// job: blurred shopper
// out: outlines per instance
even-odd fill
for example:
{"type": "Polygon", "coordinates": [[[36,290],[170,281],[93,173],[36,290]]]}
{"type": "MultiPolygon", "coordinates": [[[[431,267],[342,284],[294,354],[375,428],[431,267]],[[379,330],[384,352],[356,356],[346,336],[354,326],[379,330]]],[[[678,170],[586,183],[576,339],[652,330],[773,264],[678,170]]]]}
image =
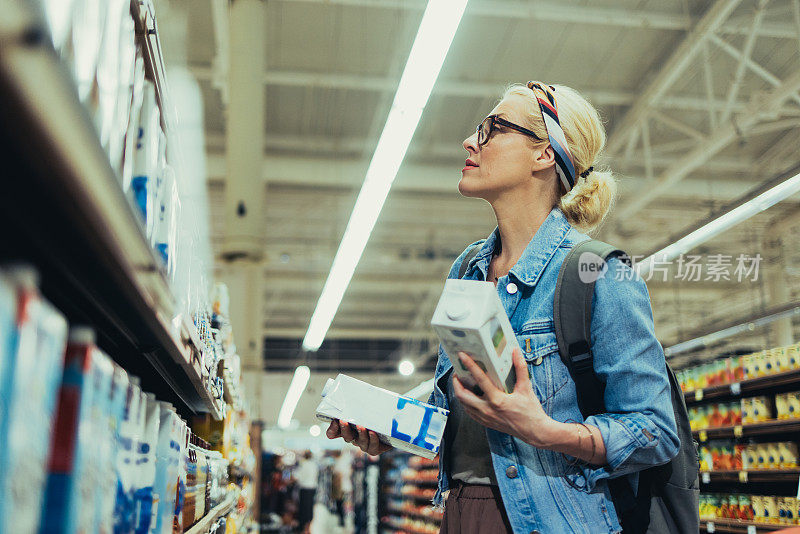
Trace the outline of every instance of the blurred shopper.
{"type": "Polygon", "coordinates": [[[334,455],[335,459],[332,488],[332,495],[336,508],[336,512],[339,517],[339,525],[344,527],[345,515],[345,502],[349,499],[352,492],[352,458],[348,452],[338,451],[334,455]]]}
{"type": "Polygon", "coordinates": [[[317,463],[314,459],[311,451],[307,450],[303,454],[298,466],[295,476],[299,490],[299,528],[304,534],[308,534],[313,516],[313,511],[319,475],[319,468],[317,463]]]}
{"type": "MultiPolygon", "coordinates": [[[[498,228],[486,239],[470,245],[455,261],[447,277],[472,280],[493,281],[524,352],[513,352],[517,383],[511,395],[497,389],[469,356],[463,353],[448,355],[440,347],[431,402],[450,411],[440,455],[439,485],[434,502],[440,506],[446,496],[442,533],[620,533],[620,520],[609,487],[609,480],[616,477],[632,496],[637,489],[640,471],[670,461],[680,449],[663,351],[655,335],[649,296],[644,282],[621,258],[609,257],[606,273],[595,282],[591,327],[591,348],[595,371],[605,385],[605,413],[583,419],[578,405],[575,383],[560,357],[554,329],[553,304],[559,270],[569,250],[602,222],[613,202],[616,185],[611,172],[598,167],[606,136],[598,112],[572,88],[532,82],[509,87],[498,104],[463,144],[468,156],[458,187],[462,196],[486,199],[495,213],[498,228]],[[452,371],[453,358],[459,358],[481,387],[480,395],[464,387],[452,371]]],[[[330,438],[341,437],[373,455],[389,449],[372,433],[333,421],[326,434],[330,438]]]]}

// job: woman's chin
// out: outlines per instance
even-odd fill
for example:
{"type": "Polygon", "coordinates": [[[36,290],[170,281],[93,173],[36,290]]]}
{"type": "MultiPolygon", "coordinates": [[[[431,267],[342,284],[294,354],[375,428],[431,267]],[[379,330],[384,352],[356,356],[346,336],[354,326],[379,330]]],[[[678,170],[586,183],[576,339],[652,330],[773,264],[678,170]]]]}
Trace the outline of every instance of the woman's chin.
{"type": "Polygon", "coordinates": [[[475,184],[476,180],[462,177],[458,184],[458,189],[460,194],[466,197],[483,198],[485,194],[484,188],[480,187],[480,184],[476,183],[475,184]]]}

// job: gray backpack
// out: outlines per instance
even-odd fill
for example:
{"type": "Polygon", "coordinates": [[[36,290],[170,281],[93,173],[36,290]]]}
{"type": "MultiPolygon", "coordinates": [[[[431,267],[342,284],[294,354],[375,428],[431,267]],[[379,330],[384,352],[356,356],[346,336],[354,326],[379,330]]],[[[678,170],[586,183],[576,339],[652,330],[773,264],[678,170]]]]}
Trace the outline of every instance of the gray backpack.
{"type": "MultiPolygon", "coordinates": [[[[626,476],[609,480],[609,486],[624,534],[655,533],[696,533],[699,529],[699,488],[697,446],[693,439],[683,393],[670,366],[666,364],[678,437],[681,445],[677,456],[667,463],[640,471],[638,489],[635,495],[626,476]]],[[[579,407],[584,417],[605,412],[604,384],[594,371],[590,342],[591,313],[594,284],[591,276],[581,276],[581,272],[599,272],[608,257],[616,256],[631,266],[630,260],[625,253],[604,242],[590,239],[575,245],[569,252],[560,269],[554,299],[554,324],[561,359],[567,367],[576,385],[579,407]],[[594,267],[587,267],[587,260],[595,259],[594,267]],[[584,252],[590,252],[594,255],[582,258],[584,252]]]]}

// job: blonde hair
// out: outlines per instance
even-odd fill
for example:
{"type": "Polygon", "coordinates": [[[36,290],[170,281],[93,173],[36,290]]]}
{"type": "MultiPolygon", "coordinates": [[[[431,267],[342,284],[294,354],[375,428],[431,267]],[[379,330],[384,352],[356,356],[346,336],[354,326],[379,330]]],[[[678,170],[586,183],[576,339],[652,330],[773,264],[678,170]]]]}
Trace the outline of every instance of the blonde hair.
{"type": "MultiPolygon", "coordinates": [[[[617,189],[616,180],[610,170],[593,169],[585,178],[580,175],[592,167],[597,167],[597,161],[606,141],[605,130],[598,112],[585,98],[572,88],[561,85],[553,85],[558,109],[558,115],[576,171],[576,181],[574,187],[567,193],[563,195],[563,186],[559,185],[560,196],[558,206],[571,224],[585,231],[590,231],[599,227],[615,201],[617,189]]],[[[529,122],[528,127],[542,139],[547,139],[547,132],[538,103],[532,90],[525,85],[515,84],[508,87],[503,94],[503,100],[510,95],[526,96],[529,101],[529,122]]]]}

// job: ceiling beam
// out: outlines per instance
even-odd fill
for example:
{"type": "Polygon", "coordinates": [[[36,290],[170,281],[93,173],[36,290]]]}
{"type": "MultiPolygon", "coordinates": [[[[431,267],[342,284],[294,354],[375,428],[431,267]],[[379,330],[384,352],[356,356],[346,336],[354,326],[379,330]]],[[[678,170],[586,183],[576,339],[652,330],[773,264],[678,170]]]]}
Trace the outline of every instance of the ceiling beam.
{"type": "MultiPolygon", "coordinates": [[[[653,30],[689,31],[693,26],[693,18],[683,13],[666,13],[655,11],[626,9],[613,7],[603,7],[588,5],[567,5],[555,2],[513,2],[505,0],[472,0],[468,5],[464,16],[548,22],[561,22],[606,27],[623,27],[653,30]]],[[[350,7],[421,11],[425,8],[427,0],[275,0],[280,3],[295,4],[348,6],[350,7]]],[[[758,36],[792,39],[797,38],[797,33],[792,24],[772,23],[763,25],[758,32],[758,36]]],[[[747,29],[734,20],[718,28],[721,33],[739,35],[747,33],[747,29]]]]}
{"type": "MultiPolygon", "coordinates": [[[[362,184],[366,164],[362,158],[335,160],[276,155],[265,158],[263,172],[264,182],[307,186],[345,188],[356,188],[362,184]]],[[[460,178],[459,169],[446,165],[430,165],[407,163],[402,166],[393,185],[393,192],[408,191],[450,193],[456,194],[456,185],[460,178]]],[[[753,185],[750,181],[721,179],[705,180],[697,177],[668,192],[667,197],[688,199],[711,198],[720,201],[733,199],[747,191],[753,185]]],[[[224,157],[212,154],[207,159],[208,181],[211,186],[224,186],[227,171],[224,157]]],[[[639,176],[625,176],[620,181],[621,199],[650,188],[639,176]]],[[[683,163],[683,157],[677,163],[683,163]]]]}
{"type": "MultiPolygon", "coordinates": [[[[326,340],[331,339],[360,339],[367,340],[390,339],[404,340],[405,339],[425,339],[435,334],[429,329],[414,330],[402,329],[394,329],[378,328],[374,329],[364,328],[340,328],[332,327],[326,335],[326,340]]],[[[307,329],[307,323],[300,327],[266,327],[264,330],[264,336],[269,337],[299,339],[303,338],[307,329]]]]}
{"type": "MultiPolygon", "coordinates": [[[[397,77],[375,76],[341,73],[325,73],[306,71],[267,71],[264,77],[264,85],[278,87],[305,87],[381,92],[393,95],[399,81],[397,77]]],[[[490,83],[441,79],[434,85],[433,94],[441,96],[456,97],[469,97],[478,99],[499,98],[506,83],[490,83]]],[[[652,106],[659,109],[694,111],[706,111],[710,106],[717,110],[724,109],[726,102],[722,99],[709,100],[703,97],[683,96],[664,96],[652,106]]],[[[639,93],[606,89],[581,89],[581,93],[596,106],[629,106],[635,102],[639,93]]],[[[215,69],[209,65],[194,64],[190,68],[193,75],[200,81],[212,81],[215,76],[215,69]]],[[[734,111],[738,112],[748,108],[749,102],[745,100],[740,100],[734,103],[734,111]]]]}
{"type": "Polygon", "coordinates": [[[776,113],[776,109],[780,106],[800,88],[800,69],[783,82],[780,86],[756,99],[759,106],[750,113],[740,114],[735,120],[721,126],[706,140],[661,173],[654,183],[648,184],[647,189],[635,197],[631,197],[616,210],[615,219],[618,224],[632,217],[654,200],[660,197],[688,175],[701,166],[740,135],[746,134],[749,129],[771,115],[776,113]]]}
{"type": "MultiPolygon", "coordinates": [[[[318,158],[326,152],[340,158],[347,155],[358,155],[370,148],[374,148],[374,141],[360,137],[332,138],[328,136],[266,135],[265,150],[279,152],[289,151],[297,153],[308,152],[318,158]]],[[[462,160],[467,155],[459,143],[441,143],[425,146],[418,143],[413,145],[407,153],[411,156],[421,156],[439,159],[462,160]]],[[[735,173],[748,172],[748,168],[753,165],[754,161],[728,157],[720,157],[712,159],[704,166],[704,170],[711,172],[735,173]]],[[[661,112],[651,111],[652,116],[676,129],[688,135],[692,132],[692,136],[698,141],[704,140],[705,136],[661,112]]],[[[206,138],[207,155],[214,157],[224,149],[224,135],[220,133],[207,133],[206,138]]],[[[636,166],[641,167],[644,163],[641,157],[621,156],[613,158],[614,167],[636,166]]],[[[762,133],[779,129],[788,129],[800,126],[800,120],[795,118],[783,120],[762,133]]],[[[666,167],[675,162],[674,156],[654,155],[651,163],[656,167],[666,167]]],[[[267,161],[271,160],[271,155],[267,154],[267,161]]]]}
{"type": "MultiPolygon", "coordinates": [[[[467,6],[464,16],[490,17],[494,18],[551,22],[568,22],[574,24],[586,24],[604,26],[629,27],[668,30],[685,30],[690,26],[691,22],[688,16],[681,14],[670,14],[653,11],[627,10],[618,8],[565,5],[554,2],[511,2],[503,0],[472,0],[467,6]]],[[[427,0],[277,0],[282,3],[294,4],[332,5],[365,8],[380,8],[385,9],[422,11],[427,4],[427,0]]]]}
{"type": "Polygon", "coordinates": [[[609,138],[607,149],[610,154],[618,154],[624,147],[629,137],[638,127],[641,121],[647,117],[647,113],[672,85],[684,71],[704,45],[706,38],[717,30],[724,23],[742,0],[716,0],[701,19],[697,23],[686,37],[674,50],[670,57],[657,70],[657,74],[639,91],[640,95],[613,130],[609,138]]]}

